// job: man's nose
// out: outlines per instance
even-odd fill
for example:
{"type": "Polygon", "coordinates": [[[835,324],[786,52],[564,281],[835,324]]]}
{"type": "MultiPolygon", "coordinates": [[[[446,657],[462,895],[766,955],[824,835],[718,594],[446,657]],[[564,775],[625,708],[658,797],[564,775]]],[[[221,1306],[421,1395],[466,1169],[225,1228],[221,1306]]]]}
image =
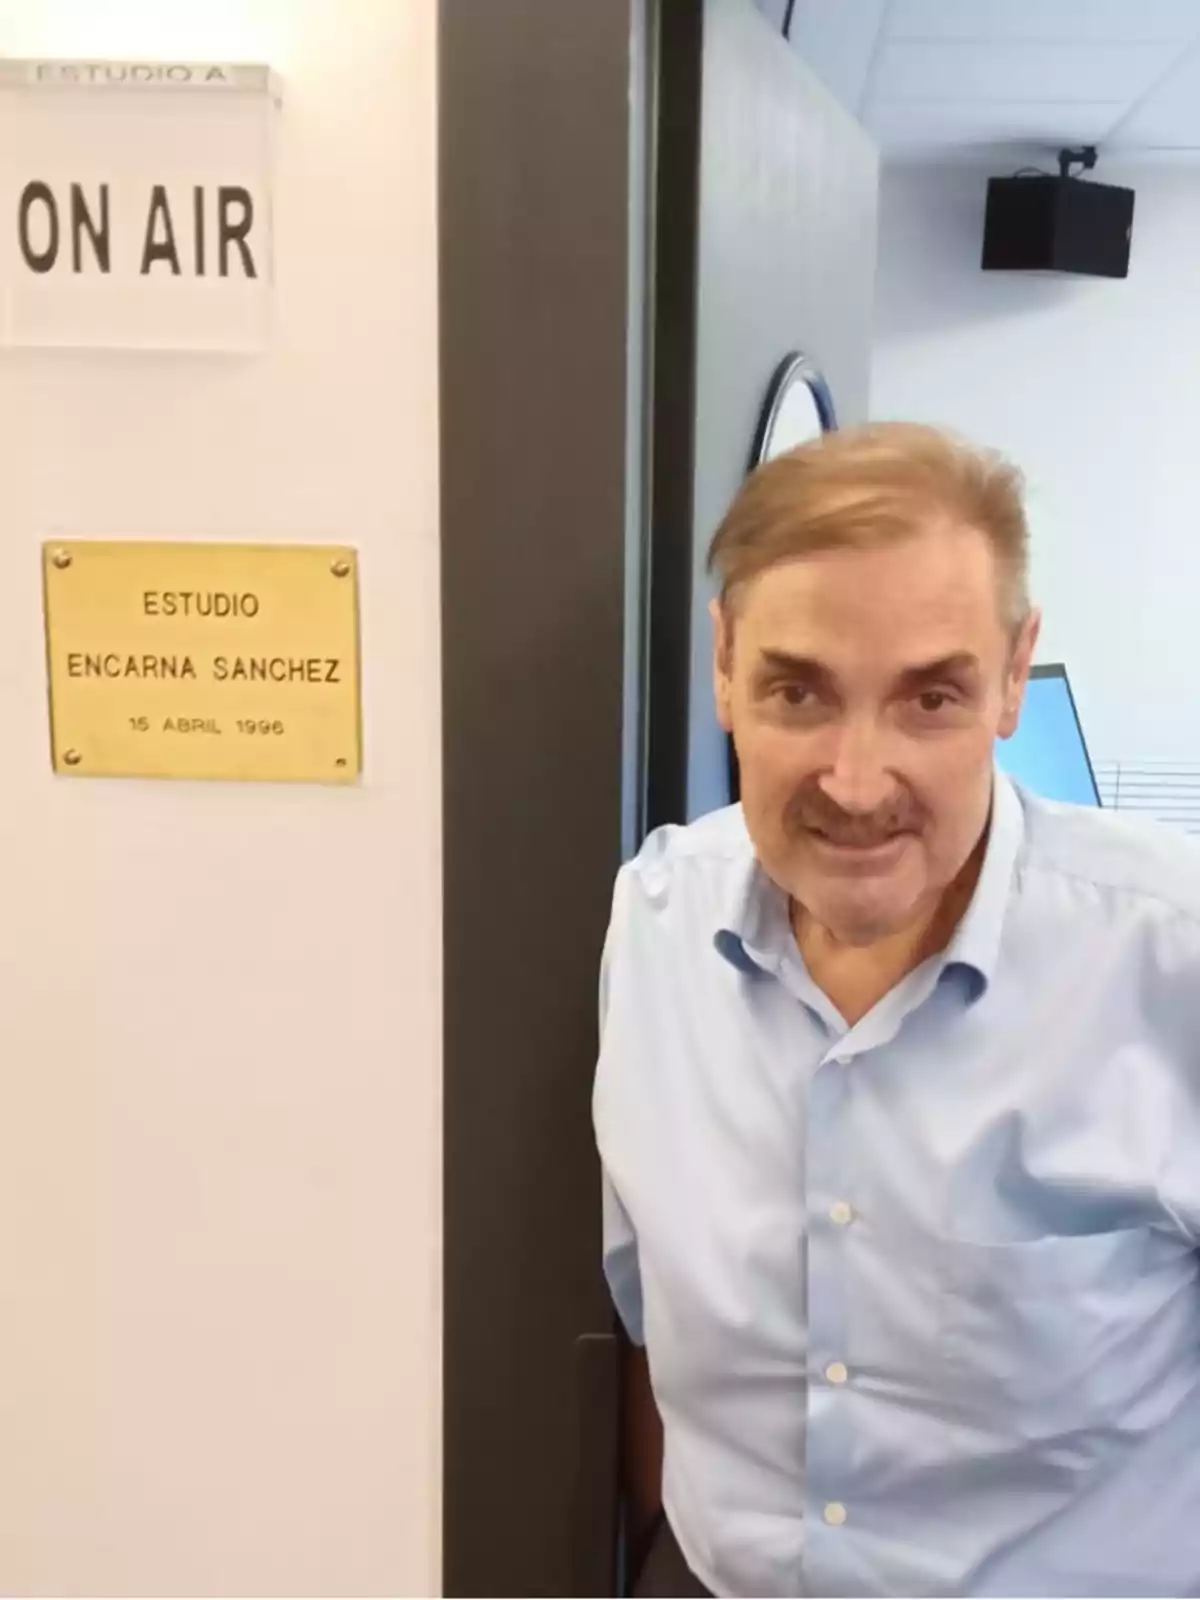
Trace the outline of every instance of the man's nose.
{"type": "Polygon", "coordinates": [[[896,781],[887,764],[887,741],[883,732],[873,721],[864,718],[845,725],[839,730],[830,766],[820,774],[819,782],[824,794],[848,815],[866,815],[882,809],[896,796],[896,781]]]}

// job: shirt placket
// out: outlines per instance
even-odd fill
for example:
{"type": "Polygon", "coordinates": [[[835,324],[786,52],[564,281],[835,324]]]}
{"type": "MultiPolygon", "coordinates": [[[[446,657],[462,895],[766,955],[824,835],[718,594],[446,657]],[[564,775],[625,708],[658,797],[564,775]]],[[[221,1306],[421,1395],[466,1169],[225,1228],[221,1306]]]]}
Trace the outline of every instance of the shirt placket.
{"type": "Polygon", "coordinates": [[[857,1513],[852,1473],[856,1375],[850,1358],[850,1308],[851,1236],[859,1221],[859,1153],[853,1135],[853,1107],[857,1074],[881,1069],[881,1055],[895,1038],[907,1014],[925,1000],[937,981],[936,969],[932,965],[911,975],[859,1024],[834,1039],[813,1076],[809,1096],[805,1154],[807,1234],[808,1403],[806,1435],[804,1593],[858,1592],[861,1562],[855,1559],[857,1513]]]}
{"type": "Polygon", "coordinates": [[[846,1162],[846,1114],[854,1056],[845,1039],[836,1042],[814,1075],[809,1094],[806,1150],[808,1359],[805,1494],[806,1529],[803,1591],[812,1594],[845,1592],[847,1541],[853,1537],[852,1439],[850,1426],[853,1374],[848,1364],[847,1237],[855,1222],[854,1186],[846,1162]]]}

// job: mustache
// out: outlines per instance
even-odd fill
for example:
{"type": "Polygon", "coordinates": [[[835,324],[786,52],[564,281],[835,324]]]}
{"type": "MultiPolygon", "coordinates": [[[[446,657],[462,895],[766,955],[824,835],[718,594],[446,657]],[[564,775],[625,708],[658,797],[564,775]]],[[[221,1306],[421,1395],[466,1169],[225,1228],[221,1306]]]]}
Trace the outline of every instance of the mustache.
{"type": "Polygon", "coordinates": [[[818,832],[837,845],[853,848],[866,848],[883,843],[898,832],[919,832],[924,819],[921,808],[910,796],[901,795],[871,813],[848,813],[814,783],[798,791],[787,808],[786,826],[789,833],[818,832]]]}

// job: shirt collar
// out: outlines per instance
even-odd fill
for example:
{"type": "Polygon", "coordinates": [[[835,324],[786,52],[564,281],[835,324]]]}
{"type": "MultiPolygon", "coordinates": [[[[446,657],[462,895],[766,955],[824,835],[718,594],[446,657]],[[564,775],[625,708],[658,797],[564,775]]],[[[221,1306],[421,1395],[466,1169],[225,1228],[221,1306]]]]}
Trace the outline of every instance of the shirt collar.
{"type": "MultiPolygon", "coordinates": [[[[941,968],[962,967],[977,977],[981,995],[994,974],[1017,861],[1024,834],[1023,806],[1011,781],[997,768],[994,775],[993,802],[984,861],[972,899],[944,954],[941,968]]],[[[739,970],[750,973],[776,970],[791,933],[787,896],[764,872],[749,846],[745,867],[735,874],[714,939],[717,950],[739,970]]]]}
{"type": "Polygon", "coordinates": [[[997,964],[1004,923],[1011,897],[1015,869],[1024,834],[1024,813],[1019,796],[1010,779],[997,768],[994,779],[992,809],[985,858],[972,899],[945,952],[942,970],[955,965],[967,968],[978,975],[985,990],[992,978],[997,964]]]}
{"type": "Polygon", "coordinates": [[[791,938],[788,897],[765,873],[758,861],[751,842],[747,840],[746,857],[732,875],[714,942],[718,951],[738,969],[752,975],[777,969],[787,939],[791,938]]]}

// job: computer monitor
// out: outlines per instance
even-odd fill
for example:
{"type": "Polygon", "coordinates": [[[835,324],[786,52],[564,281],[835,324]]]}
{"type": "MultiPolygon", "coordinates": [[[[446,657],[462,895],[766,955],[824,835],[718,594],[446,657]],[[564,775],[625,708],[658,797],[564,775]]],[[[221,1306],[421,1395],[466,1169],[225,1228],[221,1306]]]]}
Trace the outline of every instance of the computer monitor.
{"type": "Polygon", "coordinates": [[[998,742],[996,754],[999,767],[1026,788],[1045,798],[1094,807],[1102,804],[1065,667],[1060,664],[1033,667],[1018,731],[1010,740],[998,742]]]}

